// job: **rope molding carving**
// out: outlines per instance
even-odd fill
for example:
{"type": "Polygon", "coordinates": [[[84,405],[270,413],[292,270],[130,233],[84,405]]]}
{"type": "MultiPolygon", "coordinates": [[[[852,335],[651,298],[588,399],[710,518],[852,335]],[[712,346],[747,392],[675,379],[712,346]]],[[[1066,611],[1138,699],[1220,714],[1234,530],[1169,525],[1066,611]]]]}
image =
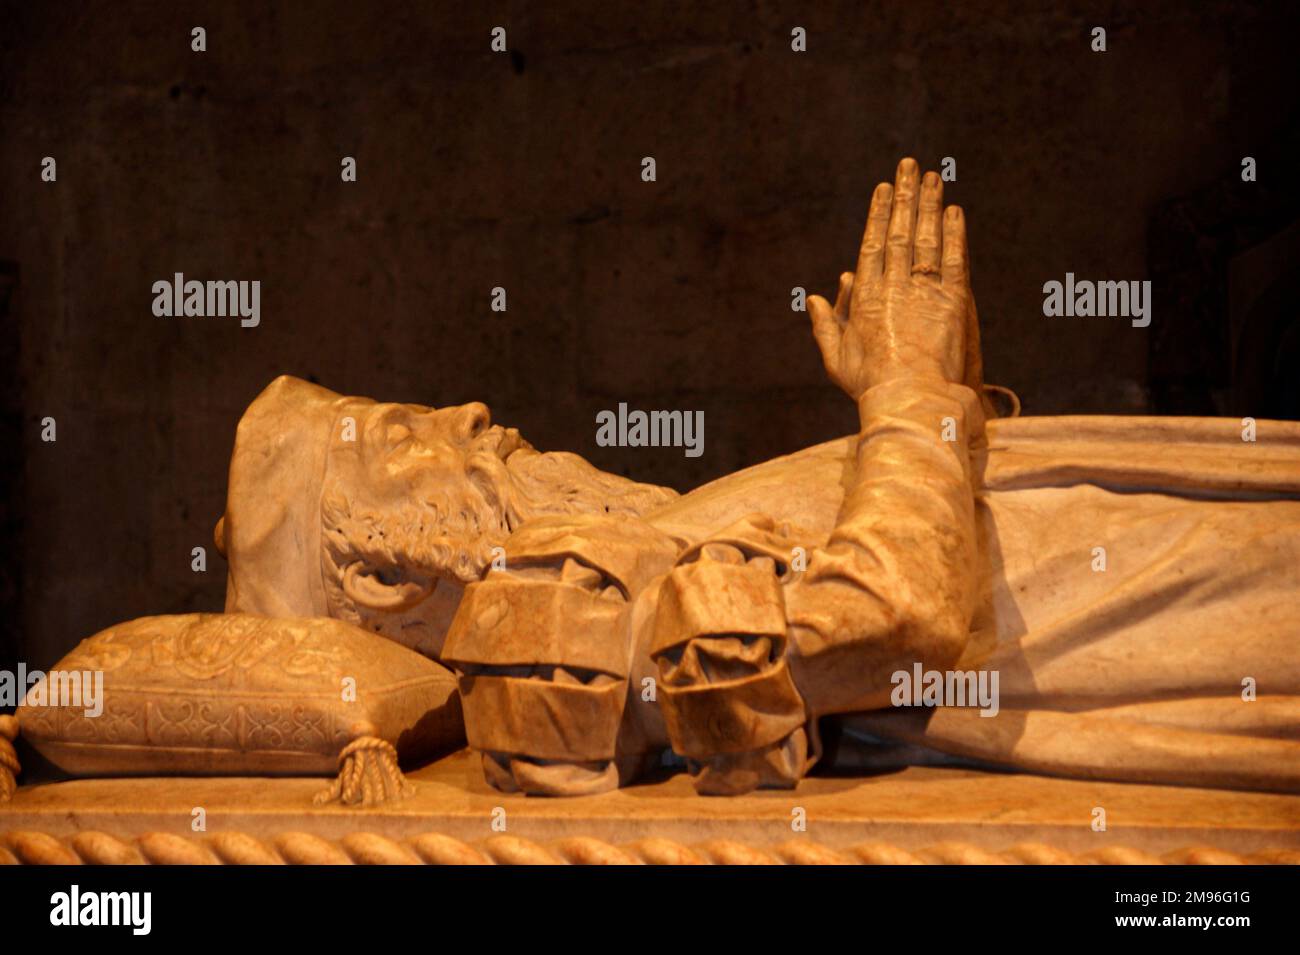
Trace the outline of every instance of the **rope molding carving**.
{"type": "Polygon", "coordinates": [[[302,832],[287,832],[267,841],[235,830],[202,837],[155,832],[125,840],[102,832],[84,831],[65,839],[30,830],[13,830],[0,835],[0,863],[46,865],[89,864],[226,865],[417,864],[445,865],[624,864],[1100,864],[1300,864],[1300,849],[1270,849],[1248,854],[1201,846],[1188,847],[1159,856],[1134,848],[1110,847],[1075,854],[1040,843],[1024,843],[996,853],[962,842],[941,843],[915,852],[882,843],[867,843],[839,850],[796,838],[776,846],[759,847],[729,840],[715,840],[690,846],[664,839],[649,838],[621,846],[588,837],[573,837],[543,844],[502,834],[472,844],[438,833],[424,833],[402,841],[362,831],[334,841],[302,832]]]}
{"type": "Polygon", "coordinates": [[[21,769],[13,743],[18,734],[18,723],[15,717],[8,715],[0,715],[0,805],[10,800],[17,788],[17,777],[20,773],[21,769]]]}

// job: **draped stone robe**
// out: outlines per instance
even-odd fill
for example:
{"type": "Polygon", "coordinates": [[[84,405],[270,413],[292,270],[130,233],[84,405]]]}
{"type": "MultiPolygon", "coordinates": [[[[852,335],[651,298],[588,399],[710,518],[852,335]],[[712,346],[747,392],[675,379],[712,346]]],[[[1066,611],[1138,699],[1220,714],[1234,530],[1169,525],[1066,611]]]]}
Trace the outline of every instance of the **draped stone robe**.
{"type": "MultiPolygon", "coordinates": [[[[971,638],[957,668],[999,671],[1001,712],[991,720],[972,707],[883,709],[831,718],[841,731],[835,760],[856,765],[958,760],[1064,776],[1300,792],[1300,424],[1260,420],[1252,443],[1236,419],[1066,416],[989,420],[985,446],[973,449],[980,599],[971,626],[971,638]]],[[[854,477],[856,436],[827,443],[729,475],[686,495],[651,516],[651,523],[685,541],[701,541],[755,511],[798,526],[814,546],[826,543],[854,477]]]]}

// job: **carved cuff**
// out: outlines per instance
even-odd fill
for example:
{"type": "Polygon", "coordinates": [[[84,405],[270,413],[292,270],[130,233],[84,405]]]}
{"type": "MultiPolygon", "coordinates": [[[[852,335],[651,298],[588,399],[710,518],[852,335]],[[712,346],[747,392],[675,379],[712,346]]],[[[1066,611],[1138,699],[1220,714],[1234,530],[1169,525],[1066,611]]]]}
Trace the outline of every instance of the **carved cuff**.
{"type": "Polygon", "coordinates": [[[756,750],[776,744],[803,725],[807,713],[785,662],[786,625],[783,595],[772,557],[761,553],[746,562],[745,553],[732,544],[707,544],[669,574],[662,586],[651,655],[661,671],[660,705],[674,750],[695,761],[756,750]]]}
{"type": "Polygon", "coordinates": [[[580,762],[613,758],[625,701],[630,651],[626,631],[626,603],[621,596],[607,596],[570,583],[522,578],[495,572],[485,581],[468,586],[445,645],[444,660],[458,671],[468,742],[476,751],[580,762]]]}
{"type": "Polygon", "coordinates": [[[506,572],[493,572],[487,580],[468,585],[442,651],[445,664],[463,670],[467,665],[501,667],[561,666],[578,671],[592,671],[625,678],[630,665],[630,647],[623,629],[626,603],[620,594],[601,593],[566,581],[519,577],[506,572]]]}
{"type": "Polygon", "coordinates": [[[769,670],[744,679],[692,687],[662,686],[660,700],[673,748],[687,758],[704,759],[723,753],[737,753],[757,749],[779,741],[805,722],[804,708],[785,661],[781,659],[769,670]]]}
{"type": "Polygon", "coordinates": [[[606,779],[600,765],[617,759],[632,655],[629,600],[653,574],[670,566],[677,549],[674,541],[641,521],[588,518],[544,519],[523,526],[507,543],[509,569],[493,570],[484,581],[468,585],[443,649],[443,660],[458,671],[469,744],[489,757],[518,787],[533,791],[559,791],[542,777],[568,770],[538,767],[544,762],[590,764],[601,780],[606,779]],[[518,779],[520,771],[539,778],[518,779]]]}
{"type": "Polygon", "coordinates": [[[461,691],[466,713],[480,717],[467,719],[467,742],[474,749],[485,752],[525,755],[534,759],[581,762],[613,760],[616,755],[616,742],[625,704],[626,690],[624,682],[609,677],[595,685],[570,684],[537,678],[466,674],[461,677],[461,691]]]}

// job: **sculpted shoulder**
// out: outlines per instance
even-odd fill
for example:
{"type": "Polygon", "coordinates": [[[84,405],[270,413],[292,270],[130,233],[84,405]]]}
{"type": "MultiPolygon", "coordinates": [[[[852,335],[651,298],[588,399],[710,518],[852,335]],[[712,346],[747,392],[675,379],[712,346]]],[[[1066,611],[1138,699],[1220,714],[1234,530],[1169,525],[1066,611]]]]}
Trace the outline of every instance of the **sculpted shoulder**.
{"type": "Polygon", "coordinates": [[[706,484],[659,508],[647,515],[647,520],[656,527],[689,543],[694,543],[750,514],[761,513],[779,523],[789,523],[814,534],[819,542],[829,536],[851,479],[853,467],[853,438],[845,436],[743,469],[706,484]]]}

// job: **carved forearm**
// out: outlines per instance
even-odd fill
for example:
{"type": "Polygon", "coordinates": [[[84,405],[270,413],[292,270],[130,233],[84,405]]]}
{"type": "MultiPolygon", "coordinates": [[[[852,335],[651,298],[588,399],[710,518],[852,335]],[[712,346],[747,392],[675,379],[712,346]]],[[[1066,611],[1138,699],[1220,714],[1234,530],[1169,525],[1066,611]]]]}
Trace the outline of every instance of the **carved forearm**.
{"type": "Polygon", "coordinates": [[[926,379],[899,379],[872,388],[859,401],[862,429],[858,447],[855,484],[847,497],[837,526],[826,546],[810,555],[807,570],[784,587],[794,679],[813,716],[887,706],[891,674],[919,662],[927,668],[945,669],[959,657],[967,640],[976,592],[976,548],[970,446],[982,439],[983,419],[977,395],[965,386],[926,379]]]}
{"type": "Polygon", "coordinates": [[[661,586],[652,653],[661,674],[660,702],[674,749],[690,759],[697,786],[703,792],[735,793],[761,786],[792,786],[812,763],[808,723],[821,714],[887,705],[891,673],[920,661],[927,667],[947,667],[962,653],[973,608],[975,539],[969,446],[983,431],[977,396],[968,387],[912,378],[872,388],[860,402],[862,425],[855,480],[831,539],[800,567],[792,552],[799,541],[763,518],[748,518],[685,553],[661,586]]]}
{"type": "Polygon", "coordinates": [[[654,731],[629,731],[627,699],[657,701],[673,750],[687,758],[701,792],[736,793],[762,786],[791,786],[809,769],[813,753],[808,725],[818,714],[886,702],[890,673],[918,661],[943,668],[960,655],[973,607],[975,538],[968,445],[982,423],[974,393],[961,386],[912,379],[879,386],[863,397],[857,484],[847,497],[840,524],[824,548],[813,551],[806,568],[794,557],[800,537],[756,514],[677,554],[675,542],[649,525],[625,519],[542,519],[523,526],[508,542],[510,566],[469,587],[444,646],[444,658],[459,671],[470,744],[485,753],[485,768],[496,786],[548,793],[590,792],[610,787],[655,743],[654,731]],[[658,680],[629,682],[642,654],[654,663],[658,680]]]}

